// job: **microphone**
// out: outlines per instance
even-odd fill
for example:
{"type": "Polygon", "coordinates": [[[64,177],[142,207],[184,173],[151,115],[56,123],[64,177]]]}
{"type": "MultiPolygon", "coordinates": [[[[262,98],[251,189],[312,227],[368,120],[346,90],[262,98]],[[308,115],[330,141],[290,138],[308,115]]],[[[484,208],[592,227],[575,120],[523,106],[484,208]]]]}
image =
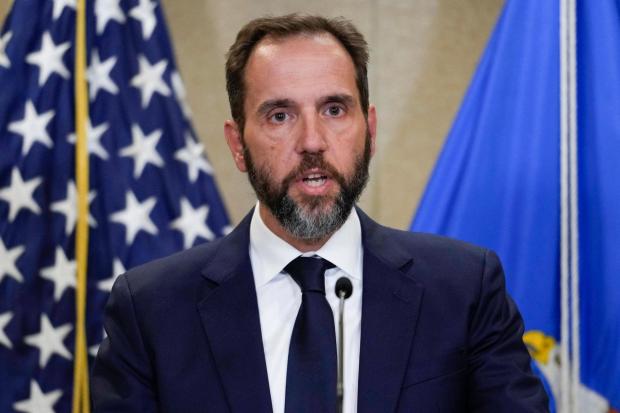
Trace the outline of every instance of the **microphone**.
{"type": "Polygon", "coordinates": [[[337,297],[341,298],[341,294],[344,294],[344,299],[345,299],[349,298],[352,294],[353,287],[351,282],[348,278],[344,277],[342,277],[337,280],[335,287],[335,290],[337,297]]]}
{"type": "Polygon", "coordinates": [[[338,413],[342,413],[343,409],[343,372],[344,350],[344,344],[343,323],[344,301],[352,295],[353,287],[351,281],[345,277],[341,277],[336,281],[335,290],[336,296],[340,299],[339,310],[339,327],[338,331],[339,341],[339,356],[337,378],[337,409],[338,413]]]}

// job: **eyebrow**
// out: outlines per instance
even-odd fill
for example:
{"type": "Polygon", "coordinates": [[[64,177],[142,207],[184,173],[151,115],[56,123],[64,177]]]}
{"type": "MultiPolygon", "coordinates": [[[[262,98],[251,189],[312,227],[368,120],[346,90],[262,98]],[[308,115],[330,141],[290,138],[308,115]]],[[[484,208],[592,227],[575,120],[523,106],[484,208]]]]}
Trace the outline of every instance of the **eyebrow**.
{"type": "Polygon", "coordinates": [[[319,105],[323,105],[327,103],[341,103],[347,106],[351,107],[355,105],[355,100],[353,96],[346,94],[335,94],[324,97],[319,100],[319,105]]]}

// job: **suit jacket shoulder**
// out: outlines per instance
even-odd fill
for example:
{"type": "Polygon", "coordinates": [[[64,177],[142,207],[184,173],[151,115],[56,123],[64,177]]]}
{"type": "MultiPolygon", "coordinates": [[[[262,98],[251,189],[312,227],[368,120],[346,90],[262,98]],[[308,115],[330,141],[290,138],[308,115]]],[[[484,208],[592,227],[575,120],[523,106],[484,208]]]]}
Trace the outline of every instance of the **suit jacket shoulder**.
{"type": "Polygon", "coordinates": [[[476,289],[480,287],[485,266],[495,263],[501,267],[499,260],[493,251],[462,241],[434,234],[404,231],[383,226],[373,221],[362,212],[358,210],[362,224],[365,252],[377,255],[378,259],[408,275],[422,286],[440,288],[442,296],[446,298],[454,288],[460,289],[459,294],[467,296],[469,289],[476,289]]]}
{"type": "Polygon", "coordinates": [[[207,280],[217,284],[225,281],[244,260],[249,259],[248,251],[249,239],[248,229],[251,216],[251,212],[244,219],[231,233],[224,237],[141,265],[134,268],[123,274],[135,300],[139,301],[143,298],[147,301],[160,302],[168,297],[201,297],[203,292],[199,286],[207,280]]]}
{"type": "Polygon", "coordinates": [[[364,246],[364,278],[362,330],[362,350],[360,358],[360,391],[359,412],[384,411],[446,411],[547,412],[547,400],[543,387],[530,368],[530,358],[522,340],[523,323],[516,306],[506,292],[504,274],[498,257],[492,251],[460,241],[430,234],[405,232],[384,227],[374,222],[359,210],[364,246]]]}
{"type": "Polygon", "coordinates": [[[206,406],[213,412],[245,411],[270,412],[270,403],[255,295],[248,250],[249,215],[232,233],[221,239],[134,268],[119,277],[113,287],[105,312],[104,325],[108,336],[101,344],[92,372],[91,387],[94,412],[204,412],[206,406]]]}

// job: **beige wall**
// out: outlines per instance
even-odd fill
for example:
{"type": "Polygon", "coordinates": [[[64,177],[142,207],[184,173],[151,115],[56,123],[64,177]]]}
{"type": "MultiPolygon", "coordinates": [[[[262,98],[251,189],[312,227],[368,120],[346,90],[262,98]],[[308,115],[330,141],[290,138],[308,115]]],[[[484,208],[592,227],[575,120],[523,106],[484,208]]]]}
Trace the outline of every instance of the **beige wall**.
{"type": "Polygon", "coordinates": [[[12,5],[12,1],[10,0],[6,0],[2,2],[0,2],[0,17],[3,24],[4,22],[5,16],[7,15],[11,5],[12,5]]]}
{"type": "MultiPolygon", "coordinates": [[[[377,105],[379,117],[377,152],[372,164],[370,183],[360,203],[371,216],[390,226],[407,228],[444,139],[504,0],[342,0],[338,2],[319,0],[313,2],[297,0],[162,0],[175,46],[179,68],[188,90],[188,98],[194,113],[194,126],[206,145],[206,150],[215,170],[220,189],[234,222],[238,222],[255,200],[245,176],[235,170],[222,134],[223,121],[229,116],[224,81],[224,56],[238,29],[249,19],[266,14],[280,14],[297,11],[349,17],[366,36],[371,50],[370,75],[371,101],[377,105]]],[[[0,0],[0,17],[4,18],[10,2],[0,0]]]]}

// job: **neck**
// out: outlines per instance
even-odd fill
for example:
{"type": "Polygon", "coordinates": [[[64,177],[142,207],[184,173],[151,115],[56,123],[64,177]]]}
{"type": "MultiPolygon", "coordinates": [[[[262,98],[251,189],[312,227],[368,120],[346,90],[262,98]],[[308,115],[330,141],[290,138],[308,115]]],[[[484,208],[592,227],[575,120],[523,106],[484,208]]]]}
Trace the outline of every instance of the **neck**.
{"type": "Polygon", "coordinates": [[[317,251],[319,249],[328,241],[332,234],[330,234],[318,240],[308,240],[295,237],[291,234],[282,226],[274,215],[261,203],[259,203],[259,214],[265,225],[277,236],[301,252],[317,251]]]}

